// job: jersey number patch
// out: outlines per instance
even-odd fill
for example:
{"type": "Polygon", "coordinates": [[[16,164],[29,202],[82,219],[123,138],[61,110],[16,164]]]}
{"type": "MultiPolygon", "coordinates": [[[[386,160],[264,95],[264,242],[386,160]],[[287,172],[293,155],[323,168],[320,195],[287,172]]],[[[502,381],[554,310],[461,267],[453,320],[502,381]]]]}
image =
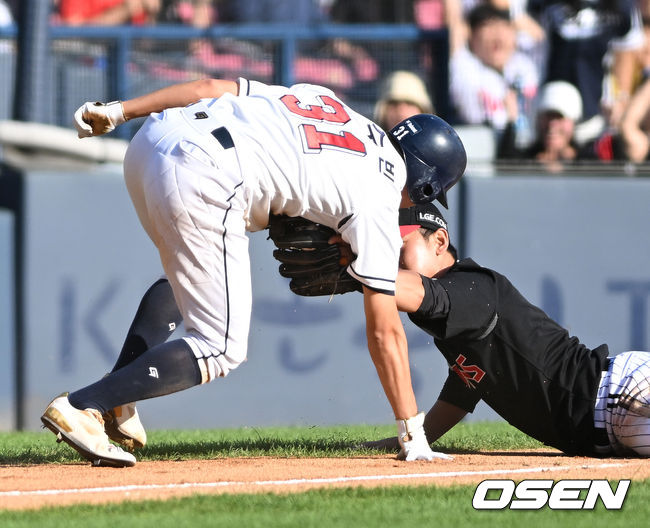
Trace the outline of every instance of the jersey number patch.
{"type": "MultiPolygon", "coordinates": [[[[365,144],[353,134],[346,131],[335,133],[319,130],[315,124],[300,124],[300,130],[306,153],[320,153],[323,148],[343,151],[364,156],[366,152],[365,144]]],[[[350,118],[343,105],[329,96],[317,96],[324,105],[301,105],[300,101],[293,95],[287,94],[280,99],[288,110],[306,119],[318,122],[325,122],[336,125],[343,125],[349,122],[350,118]]]]}
{"type": "Polygon", "coordinates": [[[463,381],[468,387],[473,388],[482,380],[486,373],[486,372],[476,365],[466,365],[465,363],[467,358],[463,355],[459,354],[454,365],[450,367],[463,381]]]}

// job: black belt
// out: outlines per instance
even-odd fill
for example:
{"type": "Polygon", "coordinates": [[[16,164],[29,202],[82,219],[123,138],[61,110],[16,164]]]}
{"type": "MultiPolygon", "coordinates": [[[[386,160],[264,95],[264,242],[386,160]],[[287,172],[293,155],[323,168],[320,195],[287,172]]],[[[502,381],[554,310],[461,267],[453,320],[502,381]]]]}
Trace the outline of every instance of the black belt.
{"type": "Polygon", "coordinates": [[[605,446],[609,446],[609,439],[605,428],[594,428],[594,445],[603,447],[605,446]]]}
{"type": "Polygon", "coordinates": [[[234,147],[234,143],[230,134],[225,127],[220,127],[213,130],[211,133],[215,139],[219,142],[224,149],[229,149],[234,147]]]}
{"type": "MultiPolygon", "coordinates": [[[[610,447],[609,437],[605,428],[594,427],[594,444],[597,448],[601,448],[601,454],[604,454],[604,448],[610,447]]],[[[609,371],[610,368],[614,360],[614,358],[607,357],[603,362],[602,369],[603,372],[609,371]]]]}
{"type": "Polygon", "coordinates": [[[615,358],[612,358],[606,357],[601,370],[604,372],[609,371],[610,368],[613,363],[614,359],[615,358]]]}

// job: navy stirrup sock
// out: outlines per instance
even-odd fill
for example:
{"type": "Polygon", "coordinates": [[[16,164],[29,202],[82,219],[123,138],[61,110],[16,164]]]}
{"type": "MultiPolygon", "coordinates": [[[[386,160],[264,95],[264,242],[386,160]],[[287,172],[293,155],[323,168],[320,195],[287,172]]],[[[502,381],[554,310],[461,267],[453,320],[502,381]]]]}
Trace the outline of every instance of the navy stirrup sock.
{"type": "Polygon", "coordinates": [[[97,382],[70,394],[69,399],[71,405],[78,409],[92,408],[104,413],[120,405],[173,393],[201,384],[201,372],[194,354],[186,341],[179,339],[155,346],[127,365],[113,372],[97,382]]]}
{"type": "Polygon", "coordinates": [[[170,284],[166,279],[160,279],[150,287],[143,296],[126,338],[119,356],[111,372],[118,370],[133,361],[150,348],[166,341],[174,330],[181,323],[182,318],[176,304],[170,284]]]}

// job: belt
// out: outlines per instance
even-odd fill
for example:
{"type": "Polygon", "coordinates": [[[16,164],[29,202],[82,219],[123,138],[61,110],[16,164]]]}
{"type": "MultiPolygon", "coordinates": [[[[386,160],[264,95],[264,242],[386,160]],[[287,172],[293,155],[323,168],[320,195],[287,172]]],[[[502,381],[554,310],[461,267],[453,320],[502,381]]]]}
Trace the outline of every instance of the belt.
{"type": "Polygon", "coordinates": [[[606,372],[609,371],[613,363],[614,359],[613,357],[606,357],[604,360],[601,370],[602,372],[606,372]]]}
{"type": "MultiPolygon", "coordinates": [[[[606,428],[594,427],[594,434],[593,438],[594,442],[594,448],[596,453],[602,455],[606,455],[612,452],[606,428]]],[[[602,370],[604,372],[609,371],[614,361],[614,358],[606,357],[603,363],[602,370]]]]}
{"type": "Polygon", "coordinates": [[[218,141],[225,151],[226,150],[234,147],[234,143],[230,134],[226,128],[222,126],[211,131],[211,135],[218,141]]]}
{"type": "Polygon", "coordinates": [[[609,446],[609,439],[605,428],[598,428],[594,427],[594,445],[602,447],[609,446]]]}

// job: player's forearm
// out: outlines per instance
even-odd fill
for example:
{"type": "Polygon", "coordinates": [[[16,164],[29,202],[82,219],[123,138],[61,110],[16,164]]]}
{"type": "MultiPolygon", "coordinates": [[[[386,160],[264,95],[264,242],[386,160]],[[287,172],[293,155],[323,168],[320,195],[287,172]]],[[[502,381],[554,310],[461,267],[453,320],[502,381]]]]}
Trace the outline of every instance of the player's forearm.
{"type": "Polygon", "coordinates": [[[212,79],[203,79],[195,81],[169,86],[142,96],[123,102],[124,116],[128,119],[147,116],[152,113],[160,112],[168,108],[183,107],[195,102],[203,98],[217,98],[227,93],[238,94],[238,83],[231,81],[212,79]]]}
{"type": "Polygon", "coordinates": [[[368,335],[368,342],[371,356],[386,396],[390,403],[396,419],[406,419],[416,415],[418,411],[414,394],[412,388],[406,345],[400,346],[397,340],[368,335]]]}
{"type": "Polygon", "coordinates": [[[364,302],[366,313],[368,347],[380,381],[393,410],[396,419],[405,419],[415,416],[418,411],[415,397],[412,389],[408,356],[407,342],[393,298],[386,295],[370,292],[364,287],[364,302]]]}
{"type": "Polygon", "coordinates": [[[429,442],[434,442],[461,421],[468,412],[456,406],[441,400],[437,400],[425,417],[424,426],[426,436],[429,442]]]}

